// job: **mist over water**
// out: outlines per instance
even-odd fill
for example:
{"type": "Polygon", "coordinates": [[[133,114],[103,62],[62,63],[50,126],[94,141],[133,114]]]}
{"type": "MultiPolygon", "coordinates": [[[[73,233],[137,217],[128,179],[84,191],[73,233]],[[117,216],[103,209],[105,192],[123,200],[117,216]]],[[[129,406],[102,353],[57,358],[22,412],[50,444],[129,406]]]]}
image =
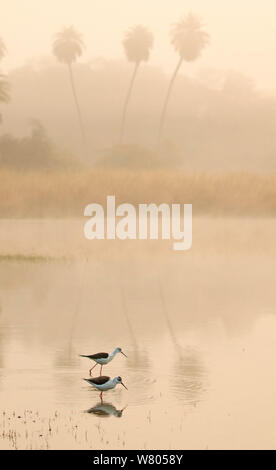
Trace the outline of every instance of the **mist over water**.
{"type": "Polygon", "coordinates": [[[136,5],[125,0],[113,2],[12,0],[1,7],[0,52],[0,449],[275,449],[275,353],[276,156],[275,121],[276,106],[274,53],[275,45],[275,2],[224,2],[217,0],[170,1],[142,0],[136,5]],[[107,196],[115,196],[117,206],[125,202],[137,208],[141,204],[193,204],[193,247],[187,252],[173,252],[173,240],[86,240],[84,234],[84,207],[95,202],[105,207],[107,196]],[[113,350],[119,346],[128,356],[117,355],[102,371],[110,377],[121,376],[129,391],[119,386],[102,397],[86,382],[92,362],[79,356],[113,350]]]}
{"type": "MultiPolygon", "coordinates": [[[[32,222],[29,243],[27,237],[29,222],[15,221],[25,239],[26,253],[30,253],[30,245],[40,241],[39,253],[55,256],[52,261],[5,259],[0,263],[1,305],[0,327],[1,375],[0,399],[5,405],[5,413],[0,422],[3,448],[119,448],[268,448],[273,445],[273,401],[276,385],[273,363],[275,355],[274,316],[275,291],[274,287],[275,221],[203,218],[194,221],[195,232],[194,249],[180,257],[168,247],[169,242],[127,242],[100,242],[97,247],[86,240],[84,252],[82,235],[67,237],[68,232],[76,233],[68,221],[51,237],[55,221],[43,222],[43,231],[39,221],[32,222]],[[128,355],[127,359],[119,354],[102,372],[113,377],[119,372],[128,388],[128,392],[121,387],[104,394],[104,407],[100,405],[99,395],[81,379],[88,376],[89,361],[77,356],[102,350],[111,351],[119,344],[128,355]],[[68,260],[58,259],[57,255],[67,256],[68,260]],[[13,431],[16,435],[12,440],[8,431],[13,431]],[[105,250],[98,249],[104,243],[105,250]]],[[[2,221],[0,230],[7,238],[9,232],[14,233],[14,225],[2,221]]],[[[9,240],[15,253],[21,251],[19,242],[13,237],[9,240]]]]}

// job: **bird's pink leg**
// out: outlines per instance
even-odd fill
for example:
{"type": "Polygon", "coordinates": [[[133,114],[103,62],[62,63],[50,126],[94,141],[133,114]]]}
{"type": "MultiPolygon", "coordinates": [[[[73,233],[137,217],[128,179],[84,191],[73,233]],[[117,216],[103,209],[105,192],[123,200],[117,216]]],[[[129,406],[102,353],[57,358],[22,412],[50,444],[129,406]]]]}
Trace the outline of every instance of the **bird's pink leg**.
{"type": "Polygon", "coordinates": [[[102,367],[104,366],[101,365],[100,373],[100,377],[102,374],[102,367]]]}
{"type": "Polygon", "coordinates": [[[100,395],[101,402],[103,402],[103,397],[102,399],[103,395],[103,392],[101,392],[100,395]]]}
{"type": "Polygon", "coordinates": [[[89,371],[90,376],[92,376],[92,370],[99,364],[95,364],[89,371]]]}

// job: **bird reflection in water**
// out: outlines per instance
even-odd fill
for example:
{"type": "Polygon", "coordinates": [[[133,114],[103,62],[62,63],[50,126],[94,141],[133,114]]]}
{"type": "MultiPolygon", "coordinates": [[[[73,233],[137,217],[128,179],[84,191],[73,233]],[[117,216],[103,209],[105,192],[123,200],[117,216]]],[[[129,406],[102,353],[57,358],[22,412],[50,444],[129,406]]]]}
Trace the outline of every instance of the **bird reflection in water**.
{"type": "Polygon", "coordinates": [[[99,417],[107,417],[114,416],[118,418],[121,418],[126,407],[122,409],[116,409],[116,407],[110,403],[100,402],[85,412],[89,414],[93,414],[99,417]]]}

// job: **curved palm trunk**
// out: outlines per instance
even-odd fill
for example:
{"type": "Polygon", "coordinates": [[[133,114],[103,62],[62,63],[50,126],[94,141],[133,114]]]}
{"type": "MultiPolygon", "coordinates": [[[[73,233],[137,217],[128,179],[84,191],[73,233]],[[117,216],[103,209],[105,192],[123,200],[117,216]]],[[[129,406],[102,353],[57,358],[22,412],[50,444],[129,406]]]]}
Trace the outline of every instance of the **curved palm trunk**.
{"type": "Polygon", "coordinates": [[[121,122],[121,126],[119,144],[122,145],[124,137],[125,129],[126,118],[129,101],[131,96],[133,87],[136,77],[140,63],[141,62],[137,62],[135,65],[130,84],[126,97],[124,105],[122,118],[121,122]]]}
{"type": "Polygon", "coordinates": [[[81,132],[83,143],[85,146],[86,142],[86,136],[81,112],[77,94],[75,85],[73,73],[72,66],[71,64],[68,64],[70,80],[73,95],[77,111],[78,118],[81,132]]]}
{"type": "Polygon", "coordinates": [[[175,80],[179,70],[182,64],[183,60],[181,57],[172,76],[167,93],[163,107],[162,111],[161,116],[158,134],[157,145],[158,149],[160,149],[161,140],[163,135],[164,126],[167,110],[170,97],[175,80]]]}

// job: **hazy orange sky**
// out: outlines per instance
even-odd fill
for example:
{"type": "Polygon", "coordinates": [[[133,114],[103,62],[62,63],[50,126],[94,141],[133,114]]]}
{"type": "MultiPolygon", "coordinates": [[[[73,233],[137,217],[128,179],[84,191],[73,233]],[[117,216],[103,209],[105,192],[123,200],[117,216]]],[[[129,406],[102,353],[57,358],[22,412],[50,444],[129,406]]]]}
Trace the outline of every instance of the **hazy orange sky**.
{"type": "Polygon", "coordinates": [[[21,64],[28,59],[49,54],[53,34],[64,26],[72,24],[83,33],[86,44],[86,49],[83,60],[101,56],[108,58],[117,58],[124,57],[121,42],[125,30],[130,26],[139,23],[146,25],[153,31],[155,38],[155,46],[151,58],[151,63],[160,66],[169,71],[175,64],[176,56],[168,37],[170,25],[191,10],[201,16],[212,39],[210,47],[204,53],[201,60],[189,67],[189,73],[195,73],[202,68],[231,69],[241,71],[254,79],[259,87],[269,89],[276,89],[276,70],[275,66],[276,32],[275,22],[276,16],[276,4],[275,0],[191,0],[109,0],[2,0],[1,11],[0,34],[4,39],[8,48],[8,55],[1,67],[8,69],[21,64]]]}

